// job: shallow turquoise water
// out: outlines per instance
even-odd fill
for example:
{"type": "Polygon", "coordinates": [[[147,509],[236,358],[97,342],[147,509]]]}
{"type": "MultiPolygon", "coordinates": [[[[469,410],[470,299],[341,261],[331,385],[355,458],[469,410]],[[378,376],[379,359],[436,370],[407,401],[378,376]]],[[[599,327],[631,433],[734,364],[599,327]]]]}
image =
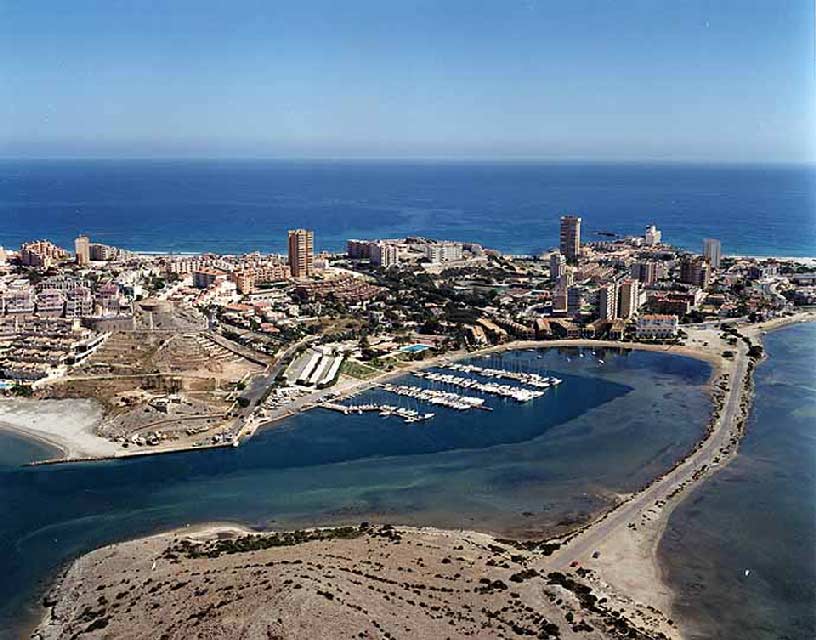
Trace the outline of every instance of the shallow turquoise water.
{"type": "Polygon", "coordinates": [[[746,436],[737,459],[694,492],[692,498],[673,513],[659,552],[670,583],[677,593],[676,614],[687,622],[694,638],[739,638],[747,640],[808,639],[816,638],[816,375],[816,323],[788,327],[765,336],[768,359],[759,366],[756,375],[756,396],[746,436]]]}
{"type": "Polygon", "coordinates": [[[657,353],[598,353],[607,363],[601,366],[588,350],[583,359],[575,349],[512,353],[479,362],[492,365],[551,372],[564,379],[563,385],[527,405],[490,398],[494,412],[436,410],[438,416],[427,424],[411,425],[373,415],[347,416],[315,409],[262,433],[239,449],[198,452],[134,460],[33,468],[0,468],[0,636],[18,633],[22,622],[40,614],[32,599],[61,564],[76,555],[106,543],[195,522],[230,519],[262,527],[282,527],[367,520],[470,528],[529,536],[585,518],[607,504],[613,493],[633,490],[670,466],[701,434],[710,405],[704,386],[710,371],[708,365],[691,359],[657,353]]]}

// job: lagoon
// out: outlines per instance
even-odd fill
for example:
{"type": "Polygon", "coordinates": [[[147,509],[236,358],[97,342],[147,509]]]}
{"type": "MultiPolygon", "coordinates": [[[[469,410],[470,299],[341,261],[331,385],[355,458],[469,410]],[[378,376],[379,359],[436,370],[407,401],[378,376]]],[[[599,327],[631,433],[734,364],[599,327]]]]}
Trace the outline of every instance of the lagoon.
{"type": "MultiPolygon", "coordinates": [[[[285,528],[308,525],[373,521],[482,530],[516,536],[540,536],[585,520],[614,502],[619,494],[635,490],[671,466],[702,436],[710,405],[706,389],[710,365],[690,358],[654,352],[599,350],[594,357],[590,351],[568,348],[509,352],[478,360],[478,364],[555,374],[565,383],[528,404],[488,397],[494,412],[457,412],[439,408],[433,421],[412,425],[374,415],[345,416],[320,409],[301,414],[261,433],[239,449],[212,450],[136,459],[44,467],[0,467],[0,636],[13,637],[41,615],[36,598],[62,564],[79,554],[108,543],[171,528],[208,521],[236,521],[263,528],[285,528]]],[[[374,389],[359,397],[359,401],[396,400],[374,389]]],[[[0,446],[8,446],[6,436],[0,434],[0,446]]]]}

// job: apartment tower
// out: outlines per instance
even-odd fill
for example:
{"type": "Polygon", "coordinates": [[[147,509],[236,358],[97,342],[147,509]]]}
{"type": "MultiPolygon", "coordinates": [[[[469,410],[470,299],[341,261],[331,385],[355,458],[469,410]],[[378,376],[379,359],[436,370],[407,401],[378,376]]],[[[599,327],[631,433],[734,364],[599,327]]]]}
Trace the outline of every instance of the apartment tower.
{"type": "Polygon", "coordinates": [[[721,246],[720,241],[716,239],[707,238],[704,239],[703,254],[704,258],[708,261],[712,268],[717,269],[720,267],[721,255],[721,246]]]}
{"type": "Polygon", "coordinates": [[[75,240],[75,247],[76,263],[81,266],[87,266],[90,261],[90,242],[88,237],[84,235],[80,235],[75,240]]]}
{"type": "Polygon", "coordinates": [[[605,320],[611,320],[617,317],[617,311],[618,288],[615,283],[610,283],[599,288],[598,297],[598,310],[599,318],[605,320]]]}
{"type": "Polygon", "coordinates": [[[569,264],[577,264],[580,250],[580,231],[582,218],[568,215],[560,217],[560,251],[564,256],[569,264]]]}
{"type": "Polygon", "coordinates": [[[309,277],[313,274],[314,266],[314,256],[313,231],[304,229],[297,229],[288,231],[288,259],[292,277],[297,278],[309,277]]]}
{"type": "Polygon", "coordinates": [[[618,288],[619,290],[618,309],[617,318],[630,319],[637,313],[639,302],[639,280],[627,279],[622,281],[618,288]]]}

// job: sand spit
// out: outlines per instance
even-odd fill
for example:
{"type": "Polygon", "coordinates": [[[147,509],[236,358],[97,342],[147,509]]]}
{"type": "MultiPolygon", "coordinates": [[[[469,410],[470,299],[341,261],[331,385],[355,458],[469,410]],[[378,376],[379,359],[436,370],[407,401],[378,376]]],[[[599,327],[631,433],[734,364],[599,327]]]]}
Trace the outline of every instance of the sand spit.
{"type": "Polygon", "coordinates": [[[529,550],[485,534],[362,524],[358,527],[307,530],[293,533],[253,534],[239,528],[220,527],[198,531],[182,530],[99,549],[77,560],[45,600],[50,612],[33,637],[45,640],[72,638],[162,638],[167,640],[199,638],[239,639],[360,638],[512,638],[516,637],[601,639],[608,638],[662,638],[660,634],[643,633],[584,585],[580,575],[538,571],[541,551],[529,550]]]}
{"type": "Polygon", "coordinates": [[[0,429],[6,429],[27,437],[42,441],[59,449],[65,458],[97,458],[113,456],[119,449],[118,445],[95,434],[95,430],[101,419],[103,412],[101,406],[93,400],[44,400],[22,399],[0,399],[0,429]]]}
{"type": "Polygon", "coordinates": [[[575,563],[591,571],[587,581],[599,593],[603,593],[633,619],[660,631],[669,638],[683,638],[682,631],[671,617],[673,593],[664,580],[658,557],[658,546],[672,512],[704,478],[711,476],[735,458],[743,436],[753,397],[753,371],[760,360],[748,357],[748,343],[759,345],[763,333],[789,324],[816,320],[816,314],[806,312],[739,329],[745,340],[739,342],[733,359],[721,358],[711,382],[711,389],[714,411],[708,423],[706,436],[684,460],[678,461],[674,468],[653,481],[650,485],[623,500],[618,506],[568,537],[564,545],[545,562],[547,570],[566,570],[575,563]]]}

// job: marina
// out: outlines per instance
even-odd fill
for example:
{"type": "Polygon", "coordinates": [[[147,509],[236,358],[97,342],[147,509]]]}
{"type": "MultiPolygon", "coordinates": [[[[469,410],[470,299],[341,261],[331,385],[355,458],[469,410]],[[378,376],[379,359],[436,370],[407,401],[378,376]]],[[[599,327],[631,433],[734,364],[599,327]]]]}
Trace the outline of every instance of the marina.
{"type": "Polygon", "coordinates": [[[459,395],[455,393],[407,385],[396,385],[388,383],[382,386],[383,390],[400,396],[407,397],[426,402],[432,404],[460,411],[464,411],[476,408],[490,411],[491,409],[484,405],[484,399],[480,397],[459,395]]]}
{"type": "Polygon", "coordinates": [[[528,389],[504,384],[490,383],[482,383],[474,379],[457,376],[450,374],[430,372],[414,372],[416,377],[461,388],[474,390],[489,394],[512,399],[522,403],[526,402],[544,395],[544,391],[539,389],[528,389]]]}
{"type": "Polygon", "coordinates": [[[356,405],[346,405],[328,402],[321,405],[323,408],[339,412],[345,415],[360,415],[364,413],[377,413],[382,417],[386,417],[395,416],[402,419],[406,423],[412,423],[428,421],[434,417],[435,413],[422,413],[417,410],[393,405],[385,404],[368,403],[356,405]]]}
{"type": "Polygon", "coordinates": [[[474,373],[489,378],[506,379],[513,380],[540,389],[547,388],[561,384],[562,380],[556,377],[546,376],[531,372],[515,372],[503,369],[486,368],[471,364],[451,363],[446,368],[450,370],[465,373],[474,373]]]}

